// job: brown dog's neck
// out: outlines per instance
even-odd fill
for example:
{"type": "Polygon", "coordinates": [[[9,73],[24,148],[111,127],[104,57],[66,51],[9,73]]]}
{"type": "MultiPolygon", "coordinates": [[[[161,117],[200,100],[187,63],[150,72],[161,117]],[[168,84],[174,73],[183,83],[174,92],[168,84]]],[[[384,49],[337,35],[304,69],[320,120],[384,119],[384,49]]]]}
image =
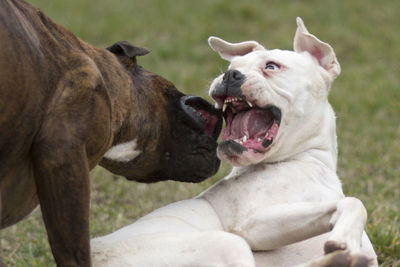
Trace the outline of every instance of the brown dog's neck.
{"type": "Polygon", "coordinates": [[[131,113],[137,108],[132,104],[132,98],[133,84],[129,74],[127,71],[115,55],[104,49],[97,48],[81,40],[81,45],[84,49],[84,53],[92,59],[101,73],[102,82],[106,89],[109,105],[111,116],[111,128],[113,139],[112,144],[114,144],[125,141],[124,139],[129,139],[130,136],[123,137],[121,133],[121,128],[125,125],[131,116],[131,113]],[[101,63],[105,61],[109,63],[110,68],[101,63]]]}
{"type": "Polygon", "coordinates": [[[96,64],[100,71],[108,95],[111,112],[112,134],[112,139],[111,146],[131,141],[136,139],[139,150],[148,153],[156,153],[160,148],[160,144],[168,131],[168,127],[167,105],[163,91],[159,89],[164,81],[161,77],[145,70],[129,59],[123,57],[117,56],[105,49],[96,48],[88,44],[84,44],[86,52],[96,64]],[[105,59],[113,68],[104,68],[104,64],[97,64],[97,62],[104,62],[105,59]]]}

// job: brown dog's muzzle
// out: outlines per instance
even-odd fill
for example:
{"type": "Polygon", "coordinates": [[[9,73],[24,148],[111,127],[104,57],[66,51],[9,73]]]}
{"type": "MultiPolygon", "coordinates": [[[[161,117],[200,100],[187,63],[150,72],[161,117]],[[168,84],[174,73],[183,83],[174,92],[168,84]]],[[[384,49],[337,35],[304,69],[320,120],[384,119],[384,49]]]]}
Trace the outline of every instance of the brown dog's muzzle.
{"type": "Polygon", "coordinates": [[[216,140],[220,133],[222,125],[222,118],[220,110],[215,109],[211,104],[202,98],[194,96],[184,96],[180,98],[180,106],[185,112],[187,116],[187,120],[190,125],[201,132],[203,132],[207,135],[212,137],[216,140]]]}

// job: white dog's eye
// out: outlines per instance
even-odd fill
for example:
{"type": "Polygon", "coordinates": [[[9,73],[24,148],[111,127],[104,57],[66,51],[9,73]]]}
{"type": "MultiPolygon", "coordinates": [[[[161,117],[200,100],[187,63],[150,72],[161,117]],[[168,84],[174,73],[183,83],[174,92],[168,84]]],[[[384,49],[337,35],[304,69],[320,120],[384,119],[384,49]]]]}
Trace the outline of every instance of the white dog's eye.
{"type": "Polygon", "coordinates": [[[270,70],[275,70],[280,68],[281,67],[277,64],[273,62],[267,62],[266,67],[265,65],[265,69],[270,70]]]}

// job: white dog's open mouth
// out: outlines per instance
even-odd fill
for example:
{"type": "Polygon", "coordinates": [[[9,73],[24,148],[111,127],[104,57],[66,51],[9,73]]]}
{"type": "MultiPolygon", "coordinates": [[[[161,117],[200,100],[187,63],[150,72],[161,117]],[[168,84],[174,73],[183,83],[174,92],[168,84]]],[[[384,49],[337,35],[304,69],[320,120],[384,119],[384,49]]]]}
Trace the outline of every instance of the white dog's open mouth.
{"type": "Polygon", "coordinates": [[[263,151],[271,145],[278,132],[279,127],[281,120],[281,113],[280,109],[272,105],[262,108],[254,106],[243,98],[239,98],[228,96],[223,100],[223,113],[226,123],[225,130],[223,136],[223,141],[233,141],[247,149],[251,149],[257,152],[263,151]]]}

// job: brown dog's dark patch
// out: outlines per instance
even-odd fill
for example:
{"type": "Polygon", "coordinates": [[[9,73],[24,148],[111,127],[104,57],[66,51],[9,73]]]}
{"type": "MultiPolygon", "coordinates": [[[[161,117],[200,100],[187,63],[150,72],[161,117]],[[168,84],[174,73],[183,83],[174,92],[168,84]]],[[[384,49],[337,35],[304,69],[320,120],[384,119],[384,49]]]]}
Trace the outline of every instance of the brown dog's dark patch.
{"type": "Polygon", "coordinates": [[[112,171],[129,179],[144,182],[152,182],[169,179],[191,182],[199,182],[217,171],[219,163],[216,153],[216,141],[221,125],[221,117],[212,106],[199,99],[192,101],[190,111],[181,105],[186,96],[177,90],[173,84],[159,76],[143,69],[137,62],[136,57],[146,54],[148,50],[134,46],[126,42],[118,42],[107,50],[94,47],[81,40],[64,28],[54,22],[38,9],[20,0],[2,0],[0,4],[0,165],[1,228],[7,227],[21,220],[40,204],[53,255],[58,266],[90,266],[89,243],[89,171],[98,163],[112,171]],[[136,138],[140,155],[127,163],[103,159],[103,155],[111,146],[127,142],[136,138]],[[205,128],[194,126],[202,124],[210,125],[211,120],[214,125],[205,128]]]}

